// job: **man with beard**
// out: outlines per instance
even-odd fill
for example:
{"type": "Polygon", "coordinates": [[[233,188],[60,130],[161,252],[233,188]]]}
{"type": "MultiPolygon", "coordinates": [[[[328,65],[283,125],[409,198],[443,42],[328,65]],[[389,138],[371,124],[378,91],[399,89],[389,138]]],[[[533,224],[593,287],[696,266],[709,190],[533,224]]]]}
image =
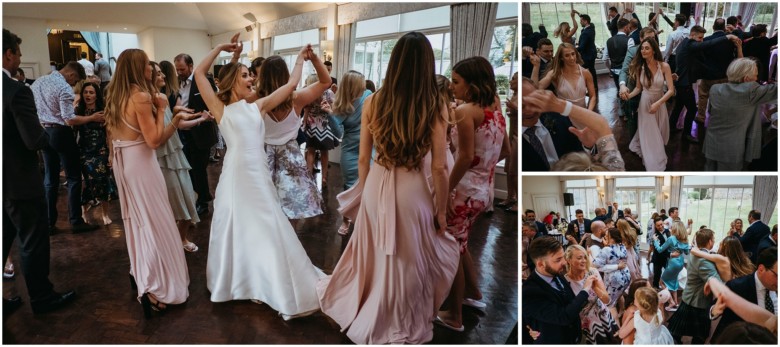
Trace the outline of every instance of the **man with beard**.
{"type": "Polygon", "coordinates": [[[581,337],[581,324],[579,313],[587,302],[588,294],[596,277],[595,275],[588,277],[581,291],[575,295],[570,285],[563,276],[566,270],[563,249],[561,243],[552,237],[545,236],[534,239],[531,243],[527,253],[536,267],[524,283],[522,290],[524,304],[522,308],[523,334],[523,344],[578,344],[581,337]]]}

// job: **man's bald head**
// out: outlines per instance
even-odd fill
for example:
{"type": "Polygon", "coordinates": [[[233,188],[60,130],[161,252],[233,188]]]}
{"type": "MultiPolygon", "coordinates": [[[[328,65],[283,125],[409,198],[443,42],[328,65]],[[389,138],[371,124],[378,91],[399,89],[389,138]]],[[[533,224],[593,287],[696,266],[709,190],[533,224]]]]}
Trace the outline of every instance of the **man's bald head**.
{"type": "Polygon", "coordinates": [[[600,221],[593,221],[591,225],[591,230],[594,235],[598,237],[602,237],[603,236],[606,229],[606,225],[604,222],[600,221]]]}

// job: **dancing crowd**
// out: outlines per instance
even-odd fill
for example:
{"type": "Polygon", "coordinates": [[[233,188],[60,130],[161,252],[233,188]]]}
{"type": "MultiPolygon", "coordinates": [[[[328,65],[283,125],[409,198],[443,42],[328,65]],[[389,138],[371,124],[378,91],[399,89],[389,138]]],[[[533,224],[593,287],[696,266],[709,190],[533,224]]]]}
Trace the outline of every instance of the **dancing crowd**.
{"type": "MultiPolygon", "coordinates": [[[[666,147],[670,137],[682,130],[682,140],[692,143],[702,142],[705,167],[695,168],[710,171],[777,170],[777,139],[763,139],[763,127],[772,120],[766,116],[777,112],[776,59],[770,64],[770,57],[777,55],[777,31],[770,38],[763,23],[744,29],[738,16],[715,19],[709,37],[706,28],[693,24],[686,14],[676,14],[673,22],[663,12],[651,13],[649,26],[642,27],[639,17],[629,9],[620,14],[616,7],[610,7],[608,26],[611,36],[603,45],[603,58],[616,87],[616,118],[625,122],[624,135],[631,140],[625,153],[634,153],[639,157],[646,171],[664,171],[669,168],[666,147]],[[659,41],[659,16],[672,28],[662,54],[659,41]],[[686,110],[681,128],[679,123],[684,106],[686,110]],[[766,104],[775,104],[770,109],[765,108],[766,104]]],[[[563,170],[568,171],[624,170],[624,165],[617,165],[614,154],[602,154],[617,149],[611,130],[595,131],[594,126],[604,128],[596,107],[598,100],[598,79],[595,66],[597,57],[594,26],[589,15],[571,10],[572,27],[563,21],[554,32],[554,37],[561,40],[556,52],[543,24],[536,33],[529,23],[523,23],[523,169],[529,171],[563,170]],[[575,15],[579,16],[581,31],[577,40],[575,15]],[[590,115],[594,120],[583,119],[582,114],[590,115]]]]}
{"type": "MultiPolygon", "coordinates": [[[[4,156],[18,165],[4,165],[4,261],[18,235],[20,255],[34,313],[58,309],[74,300],[76,292],[57,293],[49,280],[49,235],[56,232],[60,163],[64,166],[68,193],[68,218],[74,233],[97,229],[86,220],[89,208],[102,207],[102,224],[114,223],[106,216],[110,200],[119,200],[130,265],[128,278],[147,319],[173,305],[188,301],[190,281],[185,253],[199,251],[188,235],[212,206],[206,279],[212,302],[247,300],[274,308],[285,321],[320,311],[334,320],[354,343],[422,343],[432,340],[434,322],[454,331],[463,331],[462,305],[486,310],[467,239],[476,219],[492,204],[492,185],[496,164],[512,153],[517,158],[516,124],[509,137],[492,66],[484,57],[471,57],[452,65],[452,80],[435,74],[434,53],[425,35],[414,31],[402,36],[392,49],[383,86],[374,92],[360,72],[346,71],[337,86],[328,66],[307,45],[301,49],[291,70],[280,56],[255,59],[249,67],[238,62],[243,48],[236,33],[230,42],[217,45],[198,65],[184,52],[169,61],[153,62],[141,49],[127,49],[119,55],[115,71],[107,82],[74,61],[27,86],[11,79],[20,64],[22,39],[3,29],[4,156]],[[312,264],[294,230],[295,221],[323,214],[324,205],[313,174],[316,151],[321,151],[323,180],[326,185],[327,150],[342,145],[341,168],[345,186],[339,200],[343,223],[338,232],[350,238],[333,272],[328,275],[312,264]],[[226,150],[215,194],[210,193],[207,170],[212,148],[222,141],[226,150]],[[221,67],[213,80],[208,72],[220,52],[233,53],[233,61],[221,67]],[[299,89],[304,61],[310,61],[317,73],[305,78],[305,87],[299,89]],[[299,130],[308,135],[306,156],[300,149],[299,130]],[[38,150],[43,151],[44,178],[39,169],[38,150]]],[[[4,299],[4,315],[21,305],[21,298],[4,299]]],[[[516,123],[517,96],[506,102],[512,123],[516,123]]],[[[516,191],[503,205],[516,209],[516,191]]],[[[511,89],[518,89],[516,74],[511,89]]]]}
{"type": "Polygon", "coordinates": [[[753,210],[748,213],[746,225],[742,219],[735,219],[723,240],[716,240],[714,231],[703,225],[695,229],[691,218],[684,222],[677,207],[654,212],[645,229],[629,208],[619,210],[616,202],[604,208],[596,208],[594,219],[585,218],[584,212],[578,209],[570,222],[558,217],[546,218],[544,222],[537,221],[535,210],[525,210],[522,226],[522,326],[523,344],[682,344],[684,338],[694,344],[777,344],[777,224],[771,228],[761,220],[761,211],[753,210]],[[647,250],[639,247],[646,240],[647,250]]]}

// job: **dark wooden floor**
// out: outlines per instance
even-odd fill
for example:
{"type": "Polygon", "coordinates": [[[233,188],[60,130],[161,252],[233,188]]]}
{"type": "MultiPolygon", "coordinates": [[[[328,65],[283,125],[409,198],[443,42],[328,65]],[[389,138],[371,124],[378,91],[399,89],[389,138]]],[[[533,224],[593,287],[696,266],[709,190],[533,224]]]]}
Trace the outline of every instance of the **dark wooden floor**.
{"type": "MultiPolygon", "coordinates": [[[[646,171],[641,158],[636,154],[628,149],[631,138],[626,127],[626,122],[618,117],[619,106],[616,87],[612,78],[607,74],[599,74],[598,79],[598,100],[596,111],[608,120],[615,136],[622,156],[625,162],[625,171],[646,171]]],[[[703,143],[693,143],[684,140],[683,121],[685,114],[684,108],[682,114],[678,120],[678,127],[680,131],[670,133],[669,141],[665,148],[668,159],[667,171],[703,171],[706,160],[703,153],[703,143]]],[[[764,143],[768,142],[769,138],[777,137],[777,130],[769,130],[768,123],[764,123],[764,143]]],[[[674,107],[674,97],[667,104],[667,112],[671,113],[674,107]]],[[[694,122],[692,133],[696,135],[699,130],[694,122]]]]}
{"type": "MultiPolygon", "coordinates": [[[[17,266],[17,277],[3,282],[3,296],[20,295],[26,304],[3,321],[3,343],[37,344],[281,344],[346,344],[351,343],[334,322],[322,313],[285,322],[271,308],[246,301],[211,303],[205,281],[210,223],[210,214],[204,218],[191,238],[200,248],[199,252],[186,254],[191,282],[189,287],[190,295],[188,303],[169,307],[164,315],[144,321],[141,307],[135,299],[135,291],[130,290],[128,279],[129,263],[118,202],[112,205],[110,216],[115,222],[109,226],[87,234],[71,234],[66,219],[65,189],[61,189],[59,204],[60,216],[59,233],[51,237],[51,278],[56,290],[76,289],[78,297],[74,303],[58,311],[34,316],[29,306],[16,244],[12,250],[12,259],[17,266]]],[[[487,304],[486,315],[464,307],[465,332],[457,333],[435,326],[433,344],[503,344],[517,322],[518,302],[518,261],[517,217],[496,209],[495,213],[478,221],[470,237],[470,250],[480,273],[480,286],[487,304]]],[[[314,264],[328,273],[332,272],[348,239],[337,234],[340,218],[336,210],[336,198],[342,184],[338,165],[332,163],[329,175],[329,184],[326,196],[327,210],[324,215],[304,221],[297,229],[298,236],[314,264]]],[[[209,166],[211,190],[215,189],[221,167],[220,163],[209,166]]]]}

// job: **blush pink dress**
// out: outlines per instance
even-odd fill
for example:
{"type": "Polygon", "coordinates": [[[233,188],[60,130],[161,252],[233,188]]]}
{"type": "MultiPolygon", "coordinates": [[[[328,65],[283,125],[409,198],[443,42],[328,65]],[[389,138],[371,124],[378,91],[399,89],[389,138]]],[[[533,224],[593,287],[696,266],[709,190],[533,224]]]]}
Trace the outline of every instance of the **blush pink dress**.
{"type": "Polygon", "coordinates": [[[137,294],[139,298],[145,293],[150,293],[159,301],[166,304],[179,304],[185,302],[188,297],[189,276],[184,252],[167,193],[166,185],[157,158],[156,151],[147,145],[142,136],[140,131],[121,119],[131,129],[139,133],[139,137],[134,141],[113,140],[113,169],[117,185],[130,263],[130,274],[134,276],[137,286],[137,294]]]}
{"type": "Polygon", "coordinates": [[[438,236],[434,226],[435,207],[425,170],[410,170],[400,167],[389,168],[373,162],[364,186],[358,183],[340,195],[341,212],[355,217],[354,232],[332,274],[319,282],[317,288],[322,311],[336,321],[351,340],[358,344],[421,344],[433,339],[433,322],[439,308],[448,294],[458,266],[458,244],[448,232],[438,236]]]}

